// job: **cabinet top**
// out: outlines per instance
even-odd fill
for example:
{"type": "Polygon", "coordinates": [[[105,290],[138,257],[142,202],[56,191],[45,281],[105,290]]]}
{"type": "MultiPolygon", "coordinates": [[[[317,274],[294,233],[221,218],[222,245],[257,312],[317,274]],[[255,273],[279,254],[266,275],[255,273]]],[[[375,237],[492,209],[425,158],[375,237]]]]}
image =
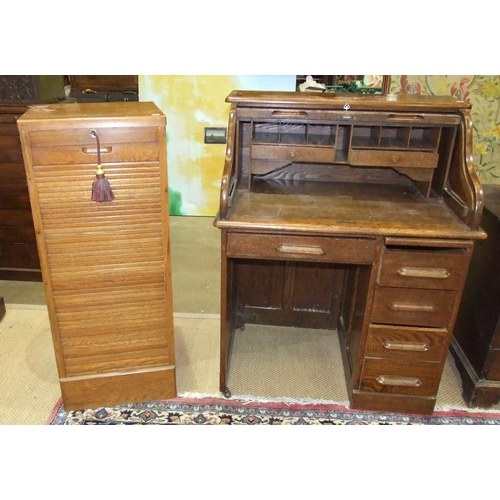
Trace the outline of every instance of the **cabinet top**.
{"type": "Polygon", "coordinates": [[[101,120],[149,118],[155,117],[164,119],[165,114],[152,102],[145,102],[130,101],[126,102],[83,103],[64,103],[41,105],[35,105],[29,108],[17,122],[27,124],[42,121],[47,124],[47,121],[70,121],[101,120]]]}
{"type": "Polygon", "coordinates": [[[317,109],[345,109],[344,105],[348,104],[350,110],[371,110],[382,111],[386,110],[419,111],[443,111],[452,112],[461,109],[467,109],[471,107],[470,103],[463,101],[459,101],[449,96],[432,96],[388,94],[384,95],[365,95],[349,93],[332,93],[269,91],[249,91],[233,90],[226,99],[227,102],[250,107],[283,107],[317,109]]]}

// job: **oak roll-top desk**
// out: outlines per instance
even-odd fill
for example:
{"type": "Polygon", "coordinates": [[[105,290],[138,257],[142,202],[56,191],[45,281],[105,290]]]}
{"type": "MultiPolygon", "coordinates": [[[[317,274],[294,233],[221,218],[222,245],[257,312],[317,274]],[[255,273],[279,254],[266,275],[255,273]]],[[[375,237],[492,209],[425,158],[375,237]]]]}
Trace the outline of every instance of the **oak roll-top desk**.
{"type": "Polygon", "coordinates": [[[250,323],[338,330],[351,408],[429,414],[433,409],[475,240],[486,236],[479,226],[484,196],[472,160],[472,136],[469,104],[447,97],[415,96],[362,96],[289,92],[233,92],[227,97],[230,107],[226,156],[222,178],[220,208],[213,225],[221,229],[222,253],[220,391],[231,397],[227,379],[234,330],[250,323]]]}

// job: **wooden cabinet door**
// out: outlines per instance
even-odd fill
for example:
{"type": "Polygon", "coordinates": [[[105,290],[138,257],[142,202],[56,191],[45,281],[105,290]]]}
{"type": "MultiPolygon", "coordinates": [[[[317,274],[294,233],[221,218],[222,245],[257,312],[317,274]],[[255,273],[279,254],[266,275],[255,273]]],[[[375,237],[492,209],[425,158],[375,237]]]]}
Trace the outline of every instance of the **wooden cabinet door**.
{"type": "Polygon", "coordinates": [[[176,393],[167,186],[165,117],[152,103],[125,103],[71,104],[30,110],[18,121],[21,136],[55,349],[65,409],[69,410],[175,397],[176,393]],[[98,131],[103,169],[114,193],[114,200],[107,202],[92,202],[91,191],[97,165],[96,142],[91,130],[98,131]]]}

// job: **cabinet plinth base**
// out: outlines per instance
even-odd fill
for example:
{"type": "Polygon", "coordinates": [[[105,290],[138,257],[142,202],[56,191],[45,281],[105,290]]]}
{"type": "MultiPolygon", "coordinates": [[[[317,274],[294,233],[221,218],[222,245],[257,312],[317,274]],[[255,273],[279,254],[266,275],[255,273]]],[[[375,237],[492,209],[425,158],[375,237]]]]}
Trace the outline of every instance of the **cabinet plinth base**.
{"type": "Polygon", "coordinates": [[[115,373],[60,379],[61,388],[65,410],[68,411],[117,405],[137,402],[170,399],[176,397],[175,386],[175,371],[173,366],[159,368],[146,371],[140,371],[133,373],[115,373]]]}

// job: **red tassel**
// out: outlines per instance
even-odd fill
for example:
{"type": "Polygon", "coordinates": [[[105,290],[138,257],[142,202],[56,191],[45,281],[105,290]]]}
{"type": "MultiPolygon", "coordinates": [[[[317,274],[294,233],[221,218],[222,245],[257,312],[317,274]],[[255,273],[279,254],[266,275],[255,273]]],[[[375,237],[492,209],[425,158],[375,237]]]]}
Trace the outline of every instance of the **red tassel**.
{"type": "Polygon", "coordinates": [[[100,151],[100,142],[98,134],[96,130],[92,129],[89,134],[96,139],[97,145],[97,157],[98,163],[97,167],[96,176],[92,186],[92,200],[98,202],[105,202],[112,201],[114,197],[109,181],[105,177],[104,172],[101,166],[100,151]]]}
{"type": "MultiPolygon", "coordinates": [[[[92,188],[92,200],[98,202],[106,202],[111,201],[115,198],[109,182],[105,177],[104,173],[98,173],[93,183],[92,188]]],[[[102,172],[102,170],[99,171],[102,172]]]]}

